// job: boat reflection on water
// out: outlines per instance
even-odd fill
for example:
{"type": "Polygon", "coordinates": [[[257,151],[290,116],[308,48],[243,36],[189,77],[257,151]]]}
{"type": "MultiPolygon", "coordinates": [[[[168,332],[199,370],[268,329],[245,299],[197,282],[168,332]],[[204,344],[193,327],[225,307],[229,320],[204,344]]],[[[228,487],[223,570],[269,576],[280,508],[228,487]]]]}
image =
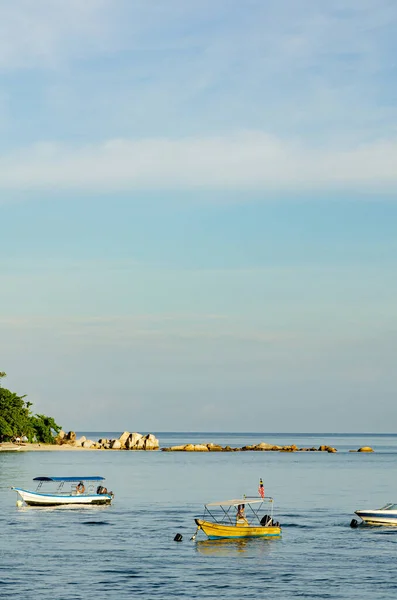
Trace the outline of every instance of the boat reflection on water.
{"type": "Polygon", "coordinates": [[[210,540],[209,539],[196,542],[196,551],[203,555],[225,557],[238,556],[242,554],[253,555],[257,555],[261,553],[265,554],[269,553],[275,549],[274,543],[276,544],[282,540],[279,538],[239,538],[235,539],[225,538],[224,539],[210,540]]]}

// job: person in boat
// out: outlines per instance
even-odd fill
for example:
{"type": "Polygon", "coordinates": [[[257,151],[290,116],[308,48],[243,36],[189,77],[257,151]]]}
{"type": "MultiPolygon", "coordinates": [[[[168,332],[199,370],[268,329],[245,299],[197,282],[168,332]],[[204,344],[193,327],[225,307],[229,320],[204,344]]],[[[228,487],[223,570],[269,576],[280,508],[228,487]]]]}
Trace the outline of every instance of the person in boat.
{"type": "Polygon", "coordinates": [[[85,491],[85,487],[83,482],[81,481],[77,484],[76,489],[76,493],[79,494],[83,494],[85,491]]]}
{"type": "Polygon", "coordinates": [[[248,525],[248,522],[245,515],[245,504],[241,504],[237,506],[236,521],[236,525],[248,525]]]}
{"type": "Polygon", "coordinates": [[[97,488],[96,493],[100,495],[108,494],[107,488],[100,485],[97,488]]]}

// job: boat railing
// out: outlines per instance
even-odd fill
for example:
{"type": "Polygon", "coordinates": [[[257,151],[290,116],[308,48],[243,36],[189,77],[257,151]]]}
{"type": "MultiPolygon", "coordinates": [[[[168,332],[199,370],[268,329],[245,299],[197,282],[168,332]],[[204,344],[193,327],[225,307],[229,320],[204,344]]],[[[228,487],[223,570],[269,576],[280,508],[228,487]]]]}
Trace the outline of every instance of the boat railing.
{"type": "Polygon", "coordinates": [[[255,525],[265,526],[272,522],[273,514],[273,498],[263,498],[261,502],[257,497],[246,497],[241,500],[241,504],[219,504],[205,505],[204,509],[203,520],[209,520],[215,523],[226,525],[235,525],[239,519],[238,515],[242,505],[244,509],[241,521],[250,526],[255,525]]]}
{"type": "MultiPolygon", "coordinates": [[[[82,492],[78,490],[79,482],[73,482],[65,490],[65,481],[60,481],[56,487],[55,492],[58,495],[66,496],[75,495],[95,495],[97,492],[97,482],[84,483],[84,491],[82,492]]],[[[36,490],[37,492],[42,491],[40,492],[46,493],[42,488],[44,482],[39,480],[36,490]]]]}
{"type": "Polygon", "coordinates": [[[83,493],[78,490],[78,483],[76,483],[72,485],[72,494],[75,495],[93,495],[97,493],[97,485],[92,483],[84,485],[85,489],[83,493]]]}

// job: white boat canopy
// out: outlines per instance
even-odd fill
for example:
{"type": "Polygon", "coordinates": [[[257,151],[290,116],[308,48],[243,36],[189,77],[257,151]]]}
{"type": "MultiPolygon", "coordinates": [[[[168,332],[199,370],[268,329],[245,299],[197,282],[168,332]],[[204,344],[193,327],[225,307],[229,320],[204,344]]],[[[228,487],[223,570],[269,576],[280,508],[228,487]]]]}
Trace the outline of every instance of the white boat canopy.
{"type": "Polygon", "coordinates": [[[206,507],[213,506],[237,506],[243,504],[257,504],[262,503],[265,501],[272,502],[273,498],[268,497],[262,498],[261,497],[257,498],[246,497],[242,499],[236,499],[219,502],[209,503],[205,505],[206,507]]]}

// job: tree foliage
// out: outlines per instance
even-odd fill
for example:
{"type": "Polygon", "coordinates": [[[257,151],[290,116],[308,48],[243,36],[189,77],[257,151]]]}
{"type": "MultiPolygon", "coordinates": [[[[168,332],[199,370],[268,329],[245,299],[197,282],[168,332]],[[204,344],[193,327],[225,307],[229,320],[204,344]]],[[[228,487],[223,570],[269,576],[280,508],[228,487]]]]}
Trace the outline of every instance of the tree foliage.
{"type": "Polygon", "coordinates": [[[1,439],[7,438],[11,438],[13,435],[13,430],[12,428],[6,420],[0,414],[0,435],[1,439]]]}
{"type": "Polygon", "coordinates": [[[11,437],[15,435],[27,435],[27,437],[32,436],[33,432],[32,425],[30,419],[30,403],[24,401],[24,396],[20,396],[3,387],[0,390],[0,415],[1,419],[0,426],[0,434],[6,437],[11,437]]]}
{"type": "Polygon", "coordinates": [[[58,434],[61,429],[61,427],[55,423],[54,419],[45,415],[38,414],[31,417],[31,421],[35,434],[37,440],[43,443],[49,444],[54,443],[54,435],[58,434]]]}
{"type": "MultiPolygon", "coordinates": [[[[35,438],[38,442],[47,443],[54,443],[55,435],[60,431],[61,427],[57,425],[53,418],[42,415],[33,415],[30,408],[32,404],[24,399],[26,396],[19,396],[15,393],[5,388],[0,386],[0,439],[4,440],[25,436],[32,442],[35,438]]],[[[0,372],[0,377],[5,377],[5,372],[0,372]]]]}

